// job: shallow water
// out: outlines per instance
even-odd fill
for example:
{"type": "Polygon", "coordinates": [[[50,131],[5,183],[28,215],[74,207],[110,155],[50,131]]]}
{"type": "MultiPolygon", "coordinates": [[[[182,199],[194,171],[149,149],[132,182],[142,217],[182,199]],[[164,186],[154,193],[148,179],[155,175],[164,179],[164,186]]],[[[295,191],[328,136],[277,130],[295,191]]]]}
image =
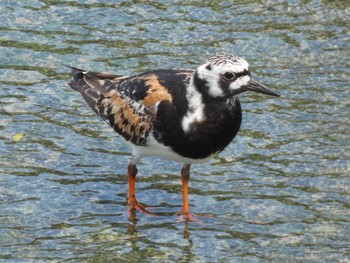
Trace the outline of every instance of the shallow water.
{"type": "Polygon", "coordinates": [[[350,1],[291,1],[171,1],[69,1],[1,1],[0,33],[0,261],[11,262],[227,262],[350,262],[350,135],[350,62],[350,1]],[[155,158],[144,159],[140,165],[137,185],[139,201],[155,207],[160,216],[155,217],[139,214],[136,226],[128,223],[126,213],[127,184],[125,175],[131,148],[90,110],[81,97],[66,85],[70,75],[63,64],[94,70],[133,74],[157,68],[194,67],[216,52],[235,53],[247,59],[255,77],[281,94],[281,98],[269,97],[258,94],[241,95],[243,110],[243,124],[239,134],[220,156],[205,164],[192,166],[190,200],[192,211],[211,215],[202,219],[205,225],[177,223],[175,212],[181,208],[180,165],[155,158]],[[25,134],[21,139],[15,134],[25,134]]]}

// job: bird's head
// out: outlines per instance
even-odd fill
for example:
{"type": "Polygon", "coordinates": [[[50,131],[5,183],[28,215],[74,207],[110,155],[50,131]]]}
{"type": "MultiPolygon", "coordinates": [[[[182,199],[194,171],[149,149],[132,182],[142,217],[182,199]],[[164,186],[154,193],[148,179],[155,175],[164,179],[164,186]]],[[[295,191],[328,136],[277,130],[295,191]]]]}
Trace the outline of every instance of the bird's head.
{"type": "Polygon", "coordinates": [[[218,98],[229,98],[246,91],[254,91],[256,92],[274,96],[279,96],[278,94],[272,91],[266,86],[252,78],[247,61],[239,57],[225,54],[226,55],[217,55],[209,59],[203,64],[196,69],[194,81],[197,87],[202,87],[204,92],[211,97],[218,98]]]}

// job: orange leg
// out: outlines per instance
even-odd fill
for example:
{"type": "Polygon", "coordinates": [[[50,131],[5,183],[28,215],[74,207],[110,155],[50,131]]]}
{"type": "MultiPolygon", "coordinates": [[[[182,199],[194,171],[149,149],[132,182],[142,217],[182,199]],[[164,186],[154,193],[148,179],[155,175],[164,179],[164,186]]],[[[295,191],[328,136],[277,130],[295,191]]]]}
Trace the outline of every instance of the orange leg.
{"type": "Polygon", "coordinates": [[[190,209],[188,199],[188,185],[190,174],[190,164],[185,164],[182,169],[181,172],[182,189],[183,197],[183,204],[182,208],[178,213],[178,214],[187,218],[190,216],[190,209]]]}
{"type": "Polygon", "coordinates": [[[129,186],[128,201],[128,205],[132,205],[137,204],[136,196],[135,181],[136,175],[138,171],[137,167],[135,165],[129,164],[128,167],[128,180],[129,186]]]}
{"type": "Polygon", "coordinates": [[[189,192],[188,190],[188,186],[190,175],[190,164],[184,164],[184,165],[181,171],[182,190],[183,192],[183,204],[182,209],[176,214],[180,216],[179,221],[180,222],[184,220],[185,220],[186,223],[190,221],[192,221],[196,222],[201,225],[203,225],[203,224],[200,220],[196,219],[196,215],[190,213],[190,209],[188,199],[189,192]]]}
{"type": "Polygon", "coordinates": [[[147,207],[143,205],[142,205],[137,201],[136,196],[135,180],[137,172],[138,172],[136,165],[130,163],[128,166],[128,181],[129,185],[128,202],[128,208],[129,220],[132,221],[136,220],[135,210],[137,210],[143,213],[150,215],[155,215],[144,209],[147,207]]]}

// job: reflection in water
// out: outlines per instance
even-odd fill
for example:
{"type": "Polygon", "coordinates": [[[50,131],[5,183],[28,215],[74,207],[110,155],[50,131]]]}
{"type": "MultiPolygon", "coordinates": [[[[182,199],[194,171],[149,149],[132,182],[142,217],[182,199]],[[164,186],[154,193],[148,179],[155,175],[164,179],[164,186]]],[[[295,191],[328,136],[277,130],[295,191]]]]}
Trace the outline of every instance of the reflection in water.
{"type": "Polygon", "coordinates": [[[44,262],[56,261],[91,262],[271,262],[347,262],[350,239],[349,122],[349,79],[348,48],[349,1],[265,1],[261,3],[257,1],[201,1],[154,1],[107,3],[92,1],[29,1],[5,1],[1,7],[4,15],[0,17],[0,209],[0,260],[19,262],[27,261],[44,262]],[[196,166],[192,174],[190,203],[194,212],[214,217],[201,219],[205,225],[176,223],[181,198],[180,165],[153,158],[145,159],[139,168],[138,193],[140,200],[157,208],[155,217],[138,214],[134,225],[127,221],[126,212],[127,181],[125,168],[130,158],[130,148],[92,113],[66,84],[69,78],[68,70],[61,64],[75,65],[87,69],[134,74],[157,68],[195,67],[205,58],[221,51],[246,57],[258,78],[281,93],[282,99],[274,100],[252,94],[241,97],[244,115],[242,128],[235,142],[210,163],[196,166]],[[13,139],[16,134],[26,134],[19,140],[13,139]],[[163,171],[155,171],[152,167],[164,167],[163,171]]]}
{"type": "Polygon", "coordinates": [[[184,261],[185,262],[193,262],[195,255],[192,250],[193,250],[193,242],[191,238],[190,237],[190,224],[191,223],[187,222],[185,224],[183,237],[188,241],[188,245],[186,246],[184,246],[182,255],[184,255],[180,258],[180,262],[184,261]]]}

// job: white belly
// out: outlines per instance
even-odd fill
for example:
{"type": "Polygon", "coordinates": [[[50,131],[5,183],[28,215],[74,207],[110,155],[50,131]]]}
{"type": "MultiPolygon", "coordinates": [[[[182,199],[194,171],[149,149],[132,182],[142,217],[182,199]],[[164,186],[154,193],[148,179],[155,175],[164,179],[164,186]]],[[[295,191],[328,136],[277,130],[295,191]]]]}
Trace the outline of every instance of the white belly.
{"type": "Polygon", "coordinates": [[[134,164],[138,163],[143,157],[151,156],[155,156],[168,160],[180,163],[186,163],[190,164],[203,163],[207,161],[215,156],[215,154],[209,156],[203,159],[193,159],[185,157],[183,157],[176,153],[169,147],[159,143],[155,140],[153,136],[151,136],[147,139],[147,143],[146,146],[139,146],[132,144],[133,153],[133,157],[132,162],[134,164]]]}

